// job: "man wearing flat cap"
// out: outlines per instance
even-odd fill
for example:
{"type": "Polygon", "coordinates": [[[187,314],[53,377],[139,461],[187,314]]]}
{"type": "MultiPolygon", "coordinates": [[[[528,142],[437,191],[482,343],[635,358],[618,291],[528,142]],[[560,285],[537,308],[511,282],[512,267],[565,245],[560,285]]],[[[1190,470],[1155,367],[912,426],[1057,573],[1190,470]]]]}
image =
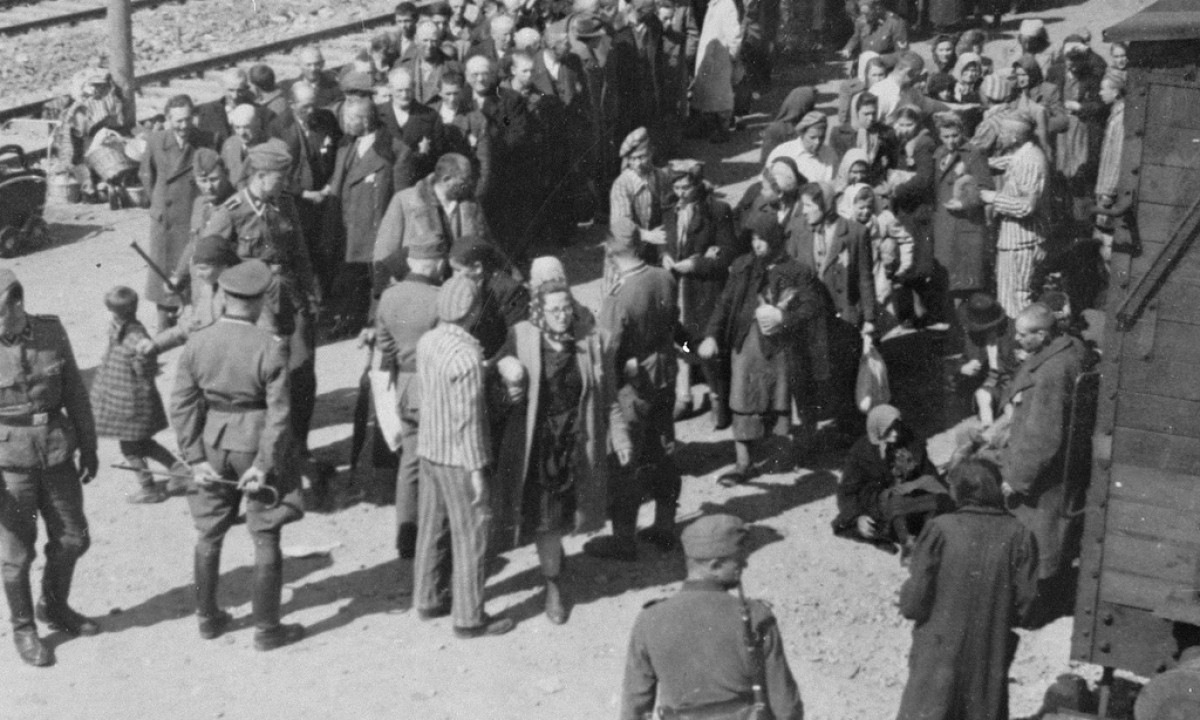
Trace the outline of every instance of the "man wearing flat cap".
{"type": "Polygon", "coordinates": [[[256,649],[268,651],[303,638],[303,626],[279,623],[283,560],[280,545],[282,526],[303,516],[293,462],[295,448],[290,419],[288,341],[256,325],[270,287],[277,281],[273,271],[259,259],[249,259],[222,273],[218,283],[225,297],[224,313],[218,321],[191,334],[179,360],[170,411],[183,459],[191,466],[193,479],[188,502],[198,534],[194,569],[199,632],[202,639],[215,639],[228,628],[232,616],[217,605],[220,555],[225,533],[236,523],[243,494],[247,495],[246,523],[255,545],[255,563],[252,601],[256,649]],[[264,484],[274,488],[282,502],[274,508],[261,493],[264,484]]]}
{"type": "Polygon", "coordinates": [[[216,209],[201,236],[216,235],[229,241],[240,259],[260,259],[271,269],[274,278],[268,290],[263,311],[265,324],[274,332],[289,339],[288,365],[291,378],[293,430],[302,453],[307,453],[307,436],[316,397],[314,313],[316,306],[315,281],[305,239],[292,198],[284,193],[292,159],[283,141],[272,138],[251,148],[247,156],[248,173],[244,187],[216,209]]]}
{"type": "Polygon", "coordinates": [[[739,518],[725,514],[701,516],[684,530],[681,539],[687,560],[687,576],[677,596],[648,604],[635,621],[627,654],[620,720],[640,720],[651,715],[656,703],[663,719],[699,717],[742,717],[738,713],[761,703],[775,720],[803,720],[804,713],[799,691],[786,659],[777,622],[766,602],[745,599],[741,591],[741,577],[747,562],[747,529],[739,518]],[[728,591],[738,588],[736,597],[728,591]]]}
{"type": "Polygon", "coordinates": [[[508,633],[516,623],[510,618],[489,616],[484,610],[485,561],[491,519],[488,470],[493,458],[487,422],[483,357],[480,343],[467,331],[479,314],[482,305],[479,284],[466,276],[454,276],[443,285],[437,296],[438,326],[422,335],[416,346],[416,368],[420,399],[420,419],[417,442],[420,472],[413,604],[422,620],[452,615],[455,636],[465,639],[508,633]],[[450,598],[444,589],[445,571],[438,540],[442,527],[448,522],[453,557],[450,598]]]}
{"type": "Polygon", "coordinates": [[[82,485],[91,481],[97,473],[96,434],[91,404],[64,327],[56,316],[28,314],[25,310],[23,287],[11,269],[0,269],[0,427],[4,430],[0,443],[0,569],[13,623],[13,639],[20,658],[29,665],[45,666],[53,663],[52,651],[38,637],[29,572],[36,554],[37,516],[41,514],[47,531],[41,598],[36,607],[36,616],[51,628],[73,636],[98,634],[98,624],[69,607],[68,600],[75,564],[91,544],[83,506],[82,485]]]}
{"type": "Polygon", "coordinates": [[[653,164],[653,151],[649,133],[643,126],[628,134],[620,147],[620,155],[623,169],[612,185],[610,193],[610,211],[609,230],[618,241],[624,244],[636,241],[661,245],[665,238],[662,226],[664,209],[671,191],[670,180],[666,172],[653,164]]]}

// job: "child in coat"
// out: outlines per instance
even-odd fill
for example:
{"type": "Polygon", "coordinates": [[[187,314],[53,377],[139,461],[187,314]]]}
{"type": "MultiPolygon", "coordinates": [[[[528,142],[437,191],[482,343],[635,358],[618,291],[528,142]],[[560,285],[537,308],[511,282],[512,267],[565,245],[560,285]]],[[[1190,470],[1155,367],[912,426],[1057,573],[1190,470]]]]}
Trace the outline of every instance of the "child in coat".
{"type": "Polygon", "coordinates": [[[156,355],[139,354],[137,349],[139,342],[150,339],[146,329],[137,319],[138,294],[126,286],[117,286],[105,294],[105,303],[112,315],[109,333],[109,343],[99,367],[90,392],[98,436],[116,438],[127,465],[136,469],[140,488],[128,497],[130,504],[157,503],[166,500],[170,493],[182,491],[190,474],[188,467],[154,439],[154,435],[168,426],[162,399],[155,383],[157,367],[156,355]],[[147,469],[150,458],[171,470],[172,478],[167,488],[161,487],[147,469]]]}

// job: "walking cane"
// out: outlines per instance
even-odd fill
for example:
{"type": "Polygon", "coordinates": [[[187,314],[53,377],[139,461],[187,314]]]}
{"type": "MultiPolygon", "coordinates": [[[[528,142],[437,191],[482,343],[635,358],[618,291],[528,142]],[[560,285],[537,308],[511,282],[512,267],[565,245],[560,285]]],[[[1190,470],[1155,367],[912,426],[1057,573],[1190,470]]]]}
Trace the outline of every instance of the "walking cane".
{"type": "MultiPolygon", "coordinates": [[[[270,500],[266,503],[269,509],[273,509],[279,506],[281,501],[279,491],[271,485],[260,484],[257,490],[246,493],[250,495],[266,492],[270,496],[270,500]]],[[[141,468],[120,464],[112,464],[110,468],[140,473],[144,472],[156,477],[178,477],[178,475],[165,471],[159,471],[141,468]]],[[[202,481],[196,481],[201,484],[208,484],[213,483],[236,487],[240,484],[236,481],[213,477],[209,477],[202,481]]]]}

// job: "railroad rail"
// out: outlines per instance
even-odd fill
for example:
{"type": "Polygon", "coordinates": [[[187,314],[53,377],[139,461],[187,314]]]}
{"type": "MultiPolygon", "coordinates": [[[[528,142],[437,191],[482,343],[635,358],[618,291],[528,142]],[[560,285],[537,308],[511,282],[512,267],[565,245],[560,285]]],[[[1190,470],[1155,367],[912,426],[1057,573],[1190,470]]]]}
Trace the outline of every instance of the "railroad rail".
{"type": "MultiPolygon", "coordinates": [[[[201,76],[204,72],[233,66],[245,61],[262,58],[331,39],[360,33],[389,24],[393,21],[393,14],[389,12],[371,16],[270,42],[215,55],[200,60],[187,62],[158,69],[136,76],[134,84],[139,94],[143,88],[154,85],[167,84],[174,80],[201,76]]],[[[46,106],[56,100],[60,96],[52,96],[23,104],[0,108],[0,123],[20,118],[41,117],[46,106]]]]}
{"type": "MultiPolygon", "coordinates": [[[[19,12],[27,9],[34,10],[34,6],[6,4],[0,18],[0,36],[10,36],[22,34],[34,30],[51,28],[66,25],[73,25],[83,21],[105,18],[107,11],[105,5],[80,9],[75,9],[60,13],[43,15],[39,17],[11,22],[4,21],[4,16],[15,10],[19,12]]],[[[174,2],[182,3],[188,0],[131,0],[131,10],[145,9],[174,2]]]]}

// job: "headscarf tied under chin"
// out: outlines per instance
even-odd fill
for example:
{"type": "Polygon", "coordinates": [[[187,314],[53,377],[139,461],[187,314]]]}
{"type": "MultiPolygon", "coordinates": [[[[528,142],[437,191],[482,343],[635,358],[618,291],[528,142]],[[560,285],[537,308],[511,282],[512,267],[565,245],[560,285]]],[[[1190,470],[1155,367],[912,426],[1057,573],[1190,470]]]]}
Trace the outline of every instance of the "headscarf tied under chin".
{"type": "Polygon", "coordinates": [[[560,343],[574,343],[574,327],[578,319],[575,301],[568,284],[565,280],[554,278],[541,283],[532,289],[530,307],[530,321],[549,340],[560,343]],[[548,325],[545,311],[545,299],[547,295],[565,292],[571,300],[571,307],[576,313],[564,332],[553,331],[548,325]]]}
{"type": "Polygon", "coordinates": [[[901,413],[895,406],[884,404],[872,408],[867,415],[866,426],[867,438],[874,445],[882,447],[885,443],[885,439],[890,429],[901,420],[901,413]]]}
{"type": "Polygon", "coordinates": [[[857,198],[864,190],[873,192],[871,187],[865,183],[856,183],[846,187],[839,197],[837,209],[840,217],[847,220],[856,220],[857,213],[855,206],[857,198]]]}
{"type": "Polygon", "coordinates": [[[854,164],[860,162],[866,165],[869,170],[873,162],[865,150],[856,147],[848,149],[840,162],[835,180],[837,187],[841,188],[849,184],[849,174],[852,169],[854,164]]]}

